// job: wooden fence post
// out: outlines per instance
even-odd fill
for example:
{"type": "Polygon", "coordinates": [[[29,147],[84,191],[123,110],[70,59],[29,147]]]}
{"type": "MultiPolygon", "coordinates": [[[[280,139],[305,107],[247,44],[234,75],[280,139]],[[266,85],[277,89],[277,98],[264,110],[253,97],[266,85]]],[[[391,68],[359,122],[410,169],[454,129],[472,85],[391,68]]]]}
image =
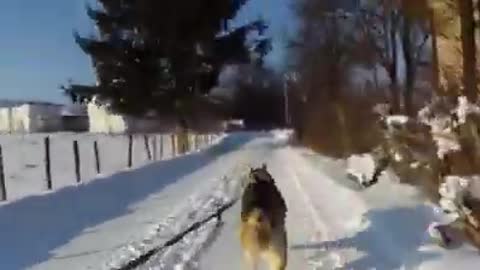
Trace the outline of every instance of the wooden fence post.
{"type": "Polygon", "coordinates": [[[47,135],[44,140],[45,158],[45,171],[47,184],[47,188],[48,190],[52,190],[53,186],[52,184],[51,169],[50,149],[50,139],[47,135]]]}
{"type": "Polygon", "coordinates": [[[196,137],[194,137],[195,145],[195,150],[196,150],[200,149],[199,136],[198,134],[193,135],[196,137]]]}
{"type": "Polygon", "coordinates": [[[128,168],[131,168],[133,165],[133,136],[131,135],[129,135],[128,150],[128,168]]]}
{"type": "Polygon", "coordinates": [[[187,132],[185,136],[186,138],[185,137],[186,147],[185,146],[186,150],[184,153],[184,154],[191,151],[192,149],[192,144],[190,138],[191,140],[191,134],[187,132]]]}
{"type": "Polygon", "coordinates": [[[149,140],[148,135],[144,135],[144,144],[147,155],[148,160],[151,161],[152,159],[152,155],[149,144],[149,140]]]}
{"type": "Polygon", "coordinates": [[[74,157],[75,167],[75,172],[77,184],[81,182],[80,163],[80,157],[79,152],[78,141],[74,139],[73,144],[74,157]]]}
{"type": "Polygon", "coordinates": [[[153,151],[152,149],[153,155],[153,160],[157,160],[158,153],[157,142],[157,136],[156,133],[153,137],[152,145],[153,151]]]}
{"type": "Polygon", "coordinates": [[[175,157],[176,155],[176,149],[175,138],[175,134],[172,134],[171,137],[171,141],[172,145],[171,150],[172,148],[172,157],[175,157]]]}
{"type": "Polygon", "coordinates": [[[177,134],[177,143],[176,141],[177,147],[177,152],[181,155],[185,154],[185,137],[183,132],[177,134]]]}
{"type": "Polygon", "coordinates": [[[163,135],[160,135],[160,160],[162,160],[164,156],[164,144],[163,135]]]}
{"type": "Polygon", "coordinates": [[[0,200],[2,201],[6,201],[7,199],[7,193],[5,179],[4,169],[3,160],[3,156],[2,147],[0,144],[0,183],[1,195],[0,200]]]}
{"type": "Polygon", "coordinates": [[[94,149],[94,153],[95,159],[96,170],[97,174],[99,174],[101,173],[101,169],[100,160],[99,151],[98,142],[96,141],[94,141],[94,146],[93,144],[94,149]]]}

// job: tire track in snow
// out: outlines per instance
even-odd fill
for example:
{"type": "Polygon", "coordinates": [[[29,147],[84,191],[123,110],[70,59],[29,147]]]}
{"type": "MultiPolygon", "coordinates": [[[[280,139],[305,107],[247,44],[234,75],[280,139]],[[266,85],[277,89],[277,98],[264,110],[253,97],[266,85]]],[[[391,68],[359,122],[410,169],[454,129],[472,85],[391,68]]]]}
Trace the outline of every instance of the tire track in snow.
{"type": "MultiPolygon", "coordinates": [[[[116,268],[144,254],[156,246],[160,246],[180,232],[184,230],[192,224],[201,220],[210,215],[223,205],[238,197],[240,184],[242,176],[241,170],[245,171],[244,169],[247,156],[243,152],[237,159],[236,165],[226,171],[223,177],[219,177],[206,186],[200,191],[187,198],[185,203],[174,209],[170,215],[153,230],[147,234],[145,239],[139,242],[127,244],[121,248],[116,252],[117,256],[113,257],[109,262],[104,265],[102,269],[109,269],[116,268]]],[[[180,241],[157,255],[155,255],[144,264],[136,269],[195,269],[197,256],[208,242],[218,230],[215,222],[207,222],[204,226],[188,234],[180,241]]]]}
{"type": "MultiPolygon", "coordinates": [[[[310,196],[306,191],[301,182],[298,169],[296,170],[291,170],[293,181],[309,212],[315,227],[315,231],[312,237],[312,242],[329,241],[329,230],[319,213],[316,209],[310,196]]],[[[321,252],[321,258],[316,254],[308,260],[309,264],[316,270],[320,270],[322,269],[329,270],[337,268],[337,266],[341,266],[340,264],[341,258],[339,254],[329,252],[329,250],[327,249],[321,252]]]]}
{"type": "MultiPolygon", "coordinates": [[[[302,198],[303,202],[307,209],[314,224],[316,230],[318,230],[326,235],[327,235],[328,229],[319,214],[315,209],[314,205],[311,198],[307,193],[304,188],[298,175],[298,171],[287,168],[287,171],[289,171],[289,174],[293,180],[294,183],[301,198],[302,198]]],[[[314,239],[317,240],[321,240],[319,239],[314,239]]],[[[326,240],[328,239],[324,239],[322,240],[326,240]]],[[[327,237],[322,237],[325,238],[327,237]]]]}
{"type": "MultiPolygon", "coordinates": [[[[341,203],[343,197],[349,197],[351,199],[355,194],[337,185],[330,177],[320,174],[319,170],[312,167],[307,160],[298,153],[290,148],[280,150],[280,157],[283,164],[293,164],[285,168],[297,190],[303,202],[315,227],[311,240],[314,245],[323,242],[335,241],[337,235],[331,235],[333,228],[338,235],[339,228],[346,229],[342,234],[348,231],[344,226],[346,223],[343,217],[338,218],[338,203],[341,203]],[[312,195],[316,196],[314,202],[312,195]],[[321,184],[317,183],[322,180],[321,184]]],[[[312,249],[314,255],[309,258],[309,264],[315,269],[322,269],[329,270],[342,268],[346,258],[342,257],[341,252],[333,251],[342,248],[336,244],[332,244],[319,249],[312,249]]],[[[364,208],[364,202],[359,197],[356,203],[360,208],[364,208]]]]}
{"type": "MultiPolygon", "coordinates": [[[[165,251],[157,255],[145,264],[138,268],[139,270],[146,269],[156,269],[160,270],[164,269],[187,270],[199,269],[199,258],[204,250],[215,241],[222,227],[215,221],[210,221],[197,230],[192,232],[187,235],[178,243],[172,246],[165,251]]],[[[223,177],[218,183],[214,191],[210,191],[209,195],[202,200],[194,201],[193,209],[202,209],[198,211],[200,217],[196,217],[190,220],[189,225],[213,213],[216,209],[232,200],[237,200],[242,181],[246,176],[243,172],[246,166],[245,163],[246,157],[243,156],[232,171],[228,175],[223,177]]]]}
{"type": "MultiPolygon", "coordinates": [[[[289,243],[294,245],[299,244],[298,241],[310,243],[317,243],[328,240],[329,228],[324,221],[325,217],[316,209],[311,196],[302,182],[310,180],[304,172],[308,169],[301,163],[302,161],[298,159],[288,149],[280,149],[273,152],[273,158],[269,161],[272,172],[283,195],[287,203],[288,208],[287,219],[287,231],[289,235],[289,243]],[[298,223],[303,224],[303,227],[298,227],[298,223]]],[[[304,261],[303,263],[299,261],[293,263],[291,259],[297,260],[300,258],[294,254],[297,252],[290,248],[289,257],[289,265],[301,265],[302,269],[331,270],[337,268],[340,260],[339,255],[321,250],[322,255],[321,259],[316,249],[311,250],[305,249],[305,253],[300,259],[304,261]]]]}

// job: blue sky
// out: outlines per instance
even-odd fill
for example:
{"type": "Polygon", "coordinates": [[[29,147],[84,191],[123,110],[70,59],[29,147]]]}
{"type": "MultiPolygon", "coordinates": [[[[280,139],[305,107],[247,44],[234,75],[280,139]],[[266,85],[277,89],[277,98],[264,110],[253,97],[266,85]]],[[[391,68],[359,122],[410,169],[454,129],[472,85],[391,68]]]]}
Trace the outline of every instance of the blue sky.
{"type": "MultiPolygon", "coordinates": [[[[93,25],[85,14],[85,0],[0,0],[0,99],[6,98],[13,99],[34,99],[58,102],[65,102],[66,100],[59,89],[60,85],[66,83],[70,77],[76,83],[92,83],[94,79],[93,71],[91,67],[90,60],[76,45],[72,36],[72,31],[76,29],[83,33],[89,33],[93,31],[93,25]]],[[[291,20],[292,16],[289,9],[289,0],[251,0],[238,16],[237,23],[247,22],[261,16],[267,20],[271,26],[268,34],[275,38],[274,50],[268,57],[267,62],[273,66],[279,66],[284,56],[283,41],[287,36],[288,31],[293,31],[291,20]]]]}

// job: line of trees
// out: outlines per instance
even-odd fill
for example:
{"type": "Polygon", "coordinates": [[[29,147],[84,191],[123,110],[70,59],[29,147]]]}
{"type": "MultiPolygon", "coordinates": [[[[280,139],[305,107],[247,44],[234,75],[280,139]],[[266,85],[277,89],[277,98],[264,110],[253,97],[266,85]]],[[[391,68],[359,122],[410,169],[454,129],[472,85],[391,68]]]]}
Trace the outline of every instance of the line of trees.
{"type": "Polygon", "coordinates": [[[301,23],[300,30],[296,39],[291,41],[291,55],[294,60],[293,70],[300,75],[293,92],[299,109],[295,111],[295,125],[302,139],[318,148],[329,148],[324,151],[337,155],[349,152],[364,151],[377,141],[378,135],[369,131],[365,136],[356,133],[355,139],[348,135],[357,129],[358,120],[363,119],[362,124],[367,126],[376,119],[370,114],[372,105],[385,102],[390,103],[391,113],[399,113],[414,116],[421,107],[431,99],[432,95],[443,96],[466,95],[470,102],[476,102],[478,90],[475,32],[479,31],[475,26],[474,14],[475,10],[474,1],[470,0],[414,1],[372,0],[366,1],[350,0],[334,1],[312,0],[296,0],[294,6],[301,23]],[[333,118],[338,120],[331,124],[326,120],[333,118]],[[319,142],[318,136],[324,138],[324,143],[319,142]]]}

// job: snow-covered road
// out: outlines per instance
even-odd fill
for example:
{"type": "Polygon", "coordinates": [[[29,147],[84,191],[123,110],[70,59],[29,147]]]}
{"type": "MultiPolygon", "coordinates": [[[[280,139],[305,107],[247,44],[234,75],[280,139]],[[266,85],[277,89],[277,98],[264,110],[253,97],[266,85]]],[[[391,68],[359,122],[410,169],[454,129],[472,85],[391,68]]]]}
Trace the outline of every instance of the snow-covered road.
{"type": "MultiPolygon", "coordinates": [[[[345,168],[343,163],[320,157],[306,150],[287,146],[270,148],[262,157],[276,181],[285,198],[288,208],[287,221],[289,248],[288,269],[366,269],[413,269],[431,257],[440,256],[436,252],[430,253],[416,252],[425,242],[425,230],[432,219],[432,210],[419,199],[416,192],[411,188],[392,183],[386,179],[377,187],[363,193],[346,188],[345,168]]],[[[232,209],[228,221],[215,242],[200,260],[200,269],[243,269],[237,234],[239,222],[238,209],[232,209]]]]}
{"type": "MultiPolygon", "coordinates": [[[[378,185],[362,192],[348,188],[345,162],[332,160],[315,154],[303,148],[288,146],[286,132],[241,133],[229,135],[217,145],[205,151],[147,166],[134,171],[122,173],[81,186],[0,206],[0,269],[111,269],[137,257],[152,247],[160,245],[194,223],[209,215],[220,206],[238,197],[240,183],[249,166],[258,166],[265,161],[286,200],[288,209],[287,222],[289,248],[288,269],[352,269],[356,270],[379,269],[450,269],[453,265],[458,269],[476,269],[480,262],[477,252],[467,245],[448,252],[432,245],[424,232],[435,217],[432,207],[424,203],[413,188],[398,184],[384,176],[378,185]]],[[[219,227],[215,220],[189,234],[178,243],[155,255],[138,269],[200,269],[205,270],[242,269],[242,258],[238,240],[239,208],[238,203],[223,215],[224,223],[219,227]]]]}

